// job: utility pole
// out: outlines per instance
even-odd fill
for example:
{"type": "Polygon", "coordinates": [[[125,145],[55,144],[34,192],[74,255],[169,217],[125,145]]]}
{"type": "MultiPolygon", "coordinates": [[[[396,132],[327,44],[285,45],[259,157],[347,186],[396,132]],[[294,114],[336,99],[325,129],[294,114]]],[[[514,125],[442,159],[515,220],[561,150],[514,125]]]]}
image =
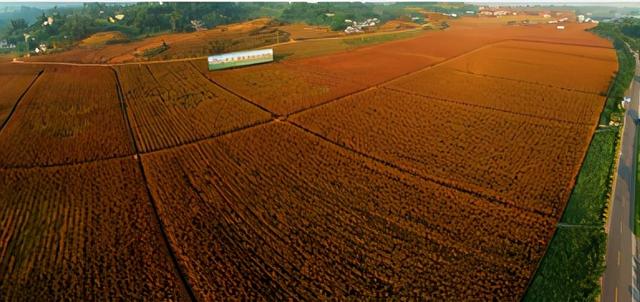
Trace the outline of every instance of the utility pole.
{"type": "Polygon", "coordinates": [[[29,50],[29,44],[28,40],[30,36],[30,34],[26,33],[24,33],[25,42],[26,50],[26,57],[30,57],[29,50]]]}

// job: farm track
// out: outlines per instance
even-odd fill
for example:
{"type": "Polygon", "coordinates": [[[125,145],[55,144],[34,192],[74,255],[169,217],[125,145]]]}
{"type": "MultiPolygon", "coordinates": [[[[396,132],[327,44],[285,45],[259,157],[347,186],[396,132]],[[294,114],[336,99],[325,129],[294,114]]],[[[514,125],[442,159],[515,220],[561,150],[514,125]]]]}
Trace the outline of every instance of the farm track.
{"type": "Polygon", "coordinates": [[[111,69],[114,73],[116,82],[116,87],[119,100],[125,119],[129,135],[136,154],[136,161],[142,177],[146,193],[153,211],[153,215],[158,225],[161,236],[163,239],[167,253],[170,257],[177,274],[181,281],[183,287],[183,291],[187,293],[191,301],[197,301],[193,290],[187,279],[187,275],[178,262],[177,257],[168,237],[163,223],[159,214],[157,205],[155,200],[148,185],[148,180],[142,163],[141,156],[128,115],[126,105],[124,98],[118,73],[112,66],[111,69]]]}
{"type": "Polygon", "coordinates": [[[37,81],[42,74],[44,73],[44,68],[37,73],[37,74],[31,82],[25,89],[14,104],[11,110],[0,127],[0,133],[3,131],[8,124],[20,103],[26,94],[30,89],[37,81]]]}
{"type": "Polygon", "coordinates": [[[493,108],[495,107],[485,106],[474,104],[466,103],[459,100],[438,97],[411,92],[406,90],[388,87],[383,87],[381,88],[404,94],[412,95],[420,97],[433,99],[439,101],[447,103],[453,103],[458,104],[463,106],[467,106],[476,108],[480,108],[493,111],[501,112],[514,115],[544,120],[557,122],[577,125],[588,126],[592,125],[589,123],[583,123],[564,120],[556,118],[546,117],[533,114],[521,113],[508,110],[493,108]]]}

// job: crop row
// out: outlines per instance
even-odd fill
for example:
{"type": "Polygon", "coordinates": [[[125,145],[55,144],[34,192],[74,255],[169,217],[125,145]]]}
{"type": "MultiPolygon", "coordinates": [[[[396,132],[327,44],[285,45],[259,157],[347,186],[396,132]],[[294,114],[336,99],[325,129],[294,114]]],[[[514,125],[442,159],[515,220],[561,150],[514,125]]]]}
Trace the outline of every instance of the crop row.
{"type": "Polygon", "coordinates": [[[232,298],[252,300],[269,299],[280,300],[295,299],[306,300],[390,297],[432,298],[438,300],[495,299],[514,300],[521,295],[553,229],[553,219],[493,202],[419,179],[353,154],[283,122],[276,122],[193,145],[142,156],[150,187],[171,242],[197,296],[205,300],[219,301],[232,298]]]}
{"type": "Polygon", "coordinates": [[[383,160],[394,163],[421,175],[496,198],[500,201],[555,217],[559,216],[568,197],[592,132],[591,126],[566,123],[477,107],[414,95],[381,88],[352,96],[331,104],[293,116],[292,121],[332,141],[383,160]]]}
{"type": "Polygon", "coordinates": [[[143,152],[170,147],[202,139],[268,120],[272,118],[270,114],[230,93],[207,80],[188,61],[162,64],[138,65],[124,65],[117,68],[135,138],[143,152]]]}
{"type": "Polygon", "coordinates": [[[5,63],[6,64],[0,64],[0,91],[3,93],[0,93],[0,125],[2,125],[21,95],[33,81],[41,70],[39,67],[27,65],[21,65],[5,63]]]}
{"type": "MultiPolygon", "coordinates": [[[[367,85],[357,83],[352,80],[337,78],[328,74],[319,73],[309,68],[301,68],[291,64],[268,64],[251,67],[247,69],[233,69],[208,73],[209,78],[255,102],[266,108],[279,114],[284,115],[316,105],[348,94],[367,87],[367,85]]],[[[200,62],[202,71],[206,70],[205,62],[200,62]]]]}
{"type": "Polygon", "coordinates": [[[548,119],[593,125],[597,123],[606,97],[597,94],[580,92],[509,79],[503,79],[467,73],[448,68],[444,65],[418,73],[405,80],[392,83],[386,86],[395,89],[430,97],[482,107],[548,119]]]}
{"type": "Polygon", "coordinates": [[[471,73],[531,82],[605,95],[607,91],[609,83],[617,69],[617,65],[614,51],[610,49],[600,48],[579,47],[572,55],[564,51],[540,48],[539,43],[521,42],[505,42],[464,56],[446,64],[448,67],[471,73]]]}
{"type": "Polygon", "coordinates": [[[115,77],[110,69],[98,67],[83,67],[54,66],[45,68],[44,72],[31,87],[17,108],[11,120],[0,135],[0,166],[11,166],[53,165],[84,162],[94,160],[125,156],[133,153],[116,90],[115,77]]]}
{"type": "Polygon", "coordinates": [[[2,301],[52,301],[183,300],[186,296],[169,258],[149,203],[140,172],[132,159],[118,159],[65,167],[0,170],[0,289],[0,296],[2,301]]]}

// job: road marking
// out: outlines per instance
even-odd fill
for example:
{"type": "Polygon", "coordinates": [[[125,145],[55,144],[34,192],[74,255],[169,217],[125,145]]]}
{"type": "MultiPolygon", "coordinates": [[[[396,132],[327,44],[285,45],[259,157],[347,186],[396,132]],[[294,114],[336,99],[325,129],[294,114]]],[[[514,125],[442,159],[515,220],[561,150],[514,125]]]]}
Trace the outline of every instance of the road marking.
{"type": "Polygon", "coordinates": [[[620,251],[618,251],[617,265],[620,266],[620,251]]]}
{"type": "Polygon", "coordinates": [[[620,233],[624,232],[623,231],[623,228],[622,221],[620,221],[620,233]]]}
{"type": "Polygon", "coordinates": [[[616,286],[614,293],[614,302],[617,302],[618,300],[618,289],[616,286]]]}

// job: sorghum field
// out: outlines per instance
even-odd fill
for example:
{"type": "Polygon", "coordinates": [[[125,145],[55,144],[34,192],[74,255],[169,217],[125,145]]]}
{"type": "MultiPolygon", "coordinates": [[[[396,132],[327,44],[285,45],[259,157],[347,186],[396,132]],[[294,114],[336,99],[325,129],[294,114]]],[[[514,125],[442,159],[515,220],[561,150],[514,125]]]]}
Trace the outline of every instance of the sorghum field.
{"type": "MultiPolygon", "coordinates": [[[[476,25],[471,19],[444,31],[429,31],[415,37],[314,57],[303,57],[239,69],[209,72],[202,59],[144,63],[75,65],[42,61],[0,65],[0,118],[7,119],[0,136],[0,300],[192,300],[201,301],[254,300],[280,301],[359,300],[516,301],[522,298],[557,227],[597,125],[609,85],[617,69],[616,54],[610,43],[588,32],[583,24],[560,31],[551,26],[476,25]]],[[[123,62],[130,53],[98,58],[100,62],[123,62]]],[[[293,51],[306,48],[304,42],[285,44],[293,51]]],[[[189,51],[202,46],[195,39],[189,51]]],[[[74,55],[61,53],[55,61],[74,55]]],[[[74,61],[93,61],[89,55],[74,61]]]]}

